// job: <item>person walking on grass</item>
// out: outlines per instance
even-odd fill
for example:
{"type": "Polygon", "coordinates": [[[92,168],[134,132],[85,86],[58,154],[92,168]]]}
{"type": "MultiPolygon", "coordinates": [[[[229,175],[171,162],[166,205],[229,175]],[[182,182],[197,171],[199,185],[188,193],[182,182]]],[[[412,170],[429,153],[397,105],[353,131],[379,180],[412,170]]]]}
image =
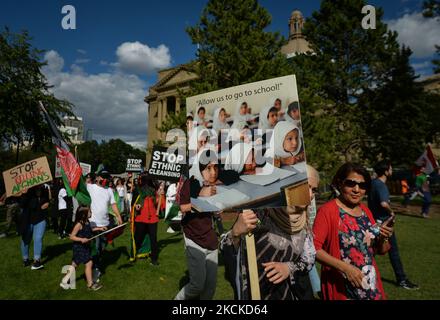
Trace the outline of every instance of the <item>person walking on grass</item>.
{"type": "MultiPolygon", "coordinates": [[[[384,160],[377,163],[374,167],[374,169],[378,177],[372,181],[370,193],[368,197],[368,206],[375,220],[384,222],[395,215],[390,205],[390,194],[386,182],[392,175],[392,167],[390,161],[384,160]]],[[[403,268],[399,253],[396,236],[395,232],[390,236],[389,240],[391,247],[388,253],[389,257],[398,285],[399,286],[408,290],[416,290],[420,288],[415,284],[408,280],[403,268]]]]}
{"type": "Polygon", "coordinates": [[[72,274],[80,264],[85,264],[85,274],[87,282],[87,288],[90,290],[96,291],[102,288],[100,284],[93,282],[92,273],[93,262],[91,254],[91,248],[89,239],[93,237],[93,232],[104,231],[108,229],[105,227],[96,227],[92,229],[89,220],[89,215],[90,211],[88,207],[79,207],[76,213],[76,218],[74,227],[70,235],[70,239],[74,241],[73,246],[73,254],[72,263],[68,270],[67,274],[65,275],[60,283],[60,287],[64,289],[68,289],[72,287],[72,283],[69,283],[72,278],[72,274]]]}
{"type": "MultiPolygon", "coordinates": [[[[122,219],[114,197],[113,191],[107,187],[110,180],[110,175],[105,171],[101,171],[97,176],[95,184],[89,183],[86,185],[91,198],[91,216],[90,221],[92,228],[98,227],[104,227],[111,228],[114,222],[110,220],[109,212],[108,208],[111,206],[113,213],[115,214],[118,225],[122,224],[122,219]]],[[[96,282],[99,282],[99,278],[101,274],[101,257],[105,247],[107,244],[107,240],[105,235],[96,238],[95,242],[96,250],[96,254],[94,257],[94,278],[96,282]]]]}
{"type": "Polygon", "coordinates": [[[42,269],[44,266],[41,262],[41,258],[43,243],[43,239],[46,227],[46,219],[48,214],[49,198],[46,189],[41,185],[23,190],[23,196],[21,197],[23,212],[20,220],[20,233],[22,237],[21,244],[21,249],[24,267],[28,267],[31,263],[29,259],[29,249],[32,238],[34,242],[34,260],[31,267],[32,270],[42,269]]]}

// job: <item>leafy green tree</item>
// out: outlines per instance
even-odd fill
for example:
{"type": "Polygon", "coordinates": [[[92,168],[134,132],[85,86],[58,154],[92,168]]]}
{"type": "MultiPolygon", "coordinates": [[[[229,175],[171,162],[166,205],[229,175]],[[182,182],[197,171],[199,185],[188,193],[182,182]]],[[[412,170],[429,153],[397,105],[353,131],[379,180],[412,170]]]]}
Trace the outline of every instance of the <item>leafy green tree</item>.
{"type": "MultiPolygon", "coordinates": [[[[363,18],[362,7],[367,4],[362,0],[323,0],[319,11],[313,12],[312,17],[306,20],[303,32],[309,42],[314,55],[309,57],[309,72],[316,73],[315,77],[320,84],[315,90],[319,96],[327,102],[321,108],[325,115],[333,117],[335,127],[329,137],[337,136],[335,157],[343,156],[346,161],[355,160],[360,160],[362,147],[372,138],[365,133],[365,124],[361,120],[361,115],[364,107],[360,103],[360,99],[367,90],[382,87],[389,79],[388,65],[392,59],[399,51],[399,45],[396,39],[397,33],[389,31],[386,25],[382,22],[383,12],[381,8],[376,8],[376,29],[362,29],[361,22],[363,18]]],[[[331,144],[336,141],[326,140],[331,144]]],[[[305,135],[309,135],[306,130],[305,135]]]]}
{"type": "Polygon", "coordinates": [[[125,172],[127,160],[128,158],[145,159],[146,157],[146,153],[138,149],[134,148],[130,145],[119,139],[112,139],[107,142],[104,142],[99,145],[99,158],[104,165],[107,171],[114,173],[120,173],[125,172]]]}
{"type": "Polygon", "coordinates": [[[428,100],[428,94],[424,92],[422,85],[415,82],[416,77],[414,71],[409,62],[411,52],[409,48],[403,47],[390,66],[390,80],[383,87],[366,91],[363,97],[364,107],[361,117],[364,123],[369,124],[365,127],[367,135],[374,138],[372,142],[365,145],[363,150],[364,157],[374,162],[377,156],[388,157],[402,164],[411,165],[422,151],[432,122],[430,111],[432,107],[428,100]]]}
{"type": "MultiPolygon", "coordinates": [[[[424,1],[423,6],[423,15],[427,18],[434,18],[439,19],[440,15],[440,1],[438,0],[431,0],[427,1],[424,1]]],[[[434,73],[440,73],[440,45],[435,45],[438,58],[433,60],[432,62],[434,65],[434,73]]]]}
{"type": "Polygon", "coordinates": [[[258,4],[258,0],[245,0],[241,1],[229,0],[210,0],[204,9],[199,22],[195,26],[187,28],[187,32],[190,36],[194,44],[198,44],[197,57],[197,62],[194,66],[196,73],[200,76],[199,80],[192,83],[193,93],[196,94],[243,84],[280,76],[288,74],[287,62],[285,57],[280,52],[281,47],[284,43],[284,39],[279,34],[265,31],[271,22],[271,17],[267,10],[258,4]]]}
{"type": "Polygon", "coordinates": [[[90,141],[87,141],[77,146],[77,150],[78,160],[82,162],[90,164],[92,167],[92,171],[97,168],[101,161],[99,146],[98,142],[94,140],[90,141]]]}
{"type": "Polygon", "coordinates": [[[39,110],[38,101],[42,101],[50,115],[57,125],[61,124],[60,114],[73,115],[71,111],[72,104],[67,101],[55,98],[53,94],[49,92],[50,87],[40,69],[47,63],[41,61],[41,55],[45,52],[35,48],[30,43],[31,39],[28,33],[14,34],[6,28],[0,35],[0,139],[7,143],[14,143],[19,145],[24,141],[30,141],[35,150],[40,149],[44,142],[50,139],[50,131],[39,110]]]}

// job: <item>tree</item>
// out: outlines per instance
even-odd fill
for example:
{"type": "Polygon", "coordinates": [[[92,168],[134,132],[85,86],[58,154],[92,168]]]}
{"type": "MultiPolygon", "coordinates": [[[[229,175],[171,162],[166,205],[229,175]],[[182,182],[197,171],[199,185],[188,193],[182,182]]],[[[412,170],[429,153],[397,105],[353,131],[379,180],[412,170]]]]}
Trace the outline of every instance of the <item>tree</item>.
{"type": "Polygon", "coordinates": [[[315,77],[320,83],[318,94],[328,103],[321,107],[323,113],[334,118],[335,130],[337,135],[336,156],[341,155],[347,160],[360,160],[362,146],[372,138],[365,134],[365,124],[359,119],[364,107],[360,103],[360,99],[367,90],[382,87],[389,79],[389,63],[399,51],[399,46],[397,40],[397,33],[388,31],[386,26],[382,21],[383,12],[381,8],[376,8],[376,29],[362,29],[361,22],[363,18],[362,7],[367,4],[362,0],[339,0],[335,1],[323,0],[319,11],[313,12],[312,17],[306,21],[303,32],[315,54],[309,57],[311,72],[316,73],[315,77]]]}
{"type": "Polygon", "coordinates": [[[376,156],[380,154],[382,158],[388,157],[402,164],[410,165],[421,153],[430,130],[432,117],[430,113],[432,106],[428,100],[428,94],[424,92],[422,85],[415,82],[415,73],[409,62],[411,52],[410,48],[403,47],[390,65],[390,80],[380,88],[366,90],[362,103],[364,107],[361,117],[364,123],[369,123],[365,127],[367,135],[374,138],[372,142],[364,146],[363,153],[364,157],[372,162],[377,161],[376,156]]]}
{"type": "MultiPolygon", "coordinates": [[[[437,18],[437,20],[440,16],[440,1],[438,0],[430,0],[428,1],[424,1],[423,6],[423,13],[424,17],[429,18],[437,18]]],[[[433,60],[432,62],[434,65],[434,73],[440,73],[440,45],[435,45],[438,58],[433,60]]]]}
{"type": "Polygon", "coordinates": [[[0,139],[7,143],[15,143],[19,146],[24,141],[30,141],[35,150],[39,149],[51,136],[47,125],[39,111],[38,101],[42,101],[50,115],[57,125],[61,124],[60,114],[73,115],[71,111],[72,104],[67,101],[55,98],[53,94],[49,92],[50,87],[40,69],[47,63],[41,61],[41,55],[45,52],[32,47],[29,35],[26,31],[20,34],[13,34],[6,28],[0,35],[0,124],[0,139]]]}
{"type": "Polygon", "coordinates": [[[107,142],[104,142],[99,145],[99,158],[104,165],[107,171],[114,173],[120,173],[125,172],[127,161],[127,159],[135,158],[136,159],[145,159],[147,154],[143,151],[134,148],[130,145],[119,139],[112,139],[107,142]]]}
{"type": "Polygon", "coordinates": [[[229,0],[210,0],[204,9],[200,20],[195,26],[187,28],[187,32],[190,36],[193,43],[198,45],[197,56],[197,61],[194,65],[195,72],[200,76],[199,80],[192,83],[192,93],[197,94],[280,76],[288,74],[287,62],[285,57],[279,52],[285,40],[278,34],[265,31],[271,22],[271,17],[267,10],[260,6],[257,0],[245,0],[241,1],[229,0]]]}

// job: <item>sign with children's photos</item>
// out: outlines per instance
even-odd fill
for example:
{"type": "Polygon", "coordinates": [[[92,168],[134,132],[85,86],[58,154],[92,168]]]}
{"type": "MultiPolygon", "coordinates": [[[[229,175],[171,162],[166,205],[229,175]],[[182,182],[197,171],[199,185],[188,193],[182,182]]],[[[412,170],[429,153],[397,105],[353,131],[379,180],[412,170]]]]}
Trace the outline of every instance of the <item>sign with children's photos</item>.
{"type": "MultiPolygon", "coordinates": [[[[231,209],[266,207],[278,207],[283,205],[283,199],[280,195],[280,189],[302,193],[308,191],[303,188],[286,188],[290,186],[295,186],[307,179],[303,135],[301,125],[300,108],[295,75],[290,75],[215,91],[187,98],[186,102],[187,110],[192,113],[193,122],[189,127],[188,138],[190,176],[197,180],[198,184],[191,184],[196,189],[190,192],[199,196],[191,198],[193,208],[199,211],[217,211],[231,209]]],[[[291,193],[288,199],[305,199],[308,197],[293,197],[291,193]]]]}
{"type": "Polygon", "coordinates": [[[165,147],[157,146],[153,147],[152,155],[149,168],[148,173],[153,179],[167,181],[175,182],[179,181],[181,175],[184,171],[186,166],[184,152],[184,150],[175,149],[173,150],[165,147]]]}

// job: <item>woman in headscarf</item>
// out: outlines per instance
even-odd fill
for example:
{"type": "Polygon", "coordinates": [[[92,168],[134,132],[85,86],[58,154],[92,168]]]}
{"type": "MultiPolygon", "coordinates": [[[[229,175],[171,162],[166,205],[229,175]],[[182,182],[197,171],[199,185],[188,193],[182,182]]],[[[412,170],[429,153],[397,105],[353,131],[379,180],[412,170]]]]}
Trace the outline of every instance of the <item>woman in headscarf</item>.
{"type": "Polygon", "coordinates": [[[217,193],[216,186],[221,184],[228,185],[236,182],[240,179],[238,173],[232,170],[220,170],[218,156],[216,151],[212,149],[202,149],[197,155],[193,164],[189,172],[191,182],[190,186],[191,192],[191,197],[196,198],[200,196],[205,197],[214,195],[217,193]]]}
{"type": "Polygon", "coordinates": [[[248,143],[238,143],[233,146],[226,158],[225,166],[225,170],[232,170],[236,171],[240,175],[252,175],[256,173],[257,163],[256,165],[255,153],[254,149],[252,145],[248,143]]]}
{"type": "Polygon", "coordinates": [[[221,133],[221,130],[225,130],[230,128],[229,124],[226,121],[226,111],[224,108],[220,107],[219,107],[214,111],[213,128],[220,137],[221,133]]]}
{"type": "Polygon", "coordinates": [[[248,115],[248,106],[247,102],[238,102],[237,104],[236,111],[234,117],[234,121],[231,128],[233,129],[237,129],[240,131],[249,124],[249,120],[250,122],[252,117],[249,113],[248,115]]]}
{"type": "Polygon", "coordinates": [[[194,118],[191,112],[189,112],[187,113],[186,122],[187,132],[187,136],[190,137],[194,128],[194,118]]]}
{"type": "Polygon", "coordinates": [[[300,108],[299,103],[298,101],[294,101],[288,105],[286,119],[287,121],[291,122],[300,128],[301,127],[300,114],[300,108]]]}
{"type": "Polygon", "coordinates": [[[206,115],[206,111],[205,107],[201,106],[199,106],[196,111],[196,114],[194,118],[194,125],[197,126],[202,126],[207,127],[211,125],[206,115]]]}
{"type": "Polygon", "coordinates": [[[313,243],[312,234],[307,222],[307,207],[284,207],[282,208],[268,208],[256,210],[246,210],[240,213],[232,229],[222,237],[220,248],[224,255],[225,262],[230,268],[229,278],[234,288],[236,300],[251,300],[249,284],[249,273],[244,236],[250,232],[253,232],[255,239],[257,267],[258,271],[261,300],[297,300],[302,296],[295,291],[295,281],[299,274],[308,273],[314,265],[315,259],[315,251],[313,243]]]}
{"type": "Polygon", "coordinates": [[[304,150],[302,146],[300,135],[300,131],[298,127],[289,121],[282,121],[277,123],[271,138],[270,149],[266,153],[266,157],[275,159],[273,160],[274,166],[279,167],[283,165],[293,165],[305,160],[304,150]]]}
{"type": "Polygon", "coordinates": [[[278,121],[278,111],[275,107],[271,106],[272,107],[267,107],[262,109],[259,116],[259,124],[258,128],[262,130],[264,130],[273,129],[278,121]]]}
{"type": "Polygon", "coordinates": [[[200,151],[203,147],[208,145],[211,134],[209,130],[205,127],[200,126],[195,128],[194,128],[189,139],[189,150],[191,150],[200,151]]]}
{"type": "Polygon", "coordinates": [[[282,108],[282,102],[280,98],[276,98],[272,97],[271,99],[270,97],[269,105],[274,107],[277,109],[277,113],[278,121],[280,121],[284,120],[284,115],[285,113],[283,109],[282,108]]]}

